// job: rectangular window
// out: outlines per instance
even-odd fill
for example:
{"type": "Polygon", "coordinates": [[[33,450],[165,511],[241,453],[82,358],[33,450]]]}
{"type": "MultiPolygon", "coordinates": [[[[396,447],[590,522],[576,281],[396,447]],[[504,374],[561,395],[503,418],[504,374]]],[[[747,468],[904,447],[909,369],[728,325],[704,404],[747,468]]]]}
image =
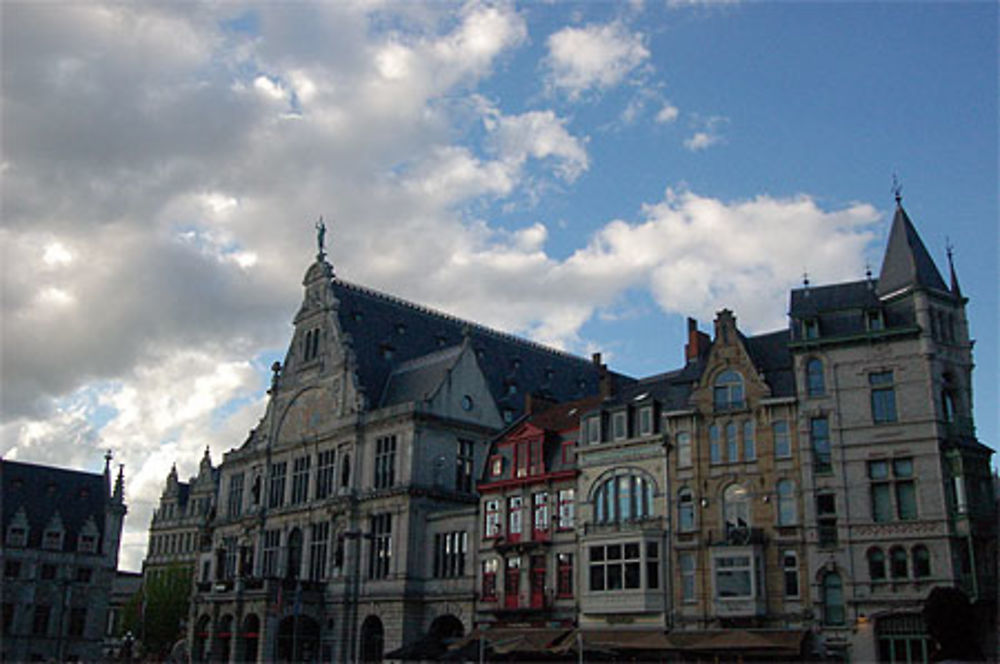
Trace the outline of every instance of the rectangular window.
{"type": "Polygon", "coordinates": [[[434,549],[434,561],[433,574],[434,578],[452,578],[464,576],[465,572],[466,557],[468,550],[468,540],[466,531],[455,531],[453,532],[435,534],[434,549]]]}
{"type": "Polygon", "coordinates": [[[657,589],[660,587],[659,580],[660,575],[659,546],[657,542],[646,542],[646,587],[649,589],[657,589]]]}
{"type": "Polygon", "coordinates": [[[224,537],[222,541],[224,553],[223,562],[222,578],[227,580],[234,579],[236,575],[237,553],[238,555],[237,539],[234,535],[228,537],[224,537]]]}
{"type": "MultiPolygon", "coordinates": [[[[591,591],[619,591],[625,589],[636,589],[641,587],[641,570],[642,562],[640,542],[628,542],[589,547],[589,586],[591,591]]],[[[658,576],[652,577],[658,583],[658,576]]]]}
{"type": "Polygon", "coordinates": [[[498,477],[502,475],[503,469],[503,457],[499,456],[492,456],[490,460],[490,471],[491,477],[498,477]]]}
{"type": "Polygon", "coordinates": [[[681,432],[676,435],[677,455],[677,464],[679,468],[686,468],[691,467],[693,462],[692,455],[691,434],[688,432],[681,432]]]}
{"type": "Polygon", "coordinates": [[[370,532],[372,536],[369,560],[368,578],[373,579],[382,579],[388,577],[390,569],[392,541],[391,532],[391,514],[387,513],[370,516],[370,532]]]}
{"type": "Polygon", "coordinates": [[[263,531],[262,542],[262,558],[261,575],[265,578],[274,578],[278,576],[278,554],[280,546],[280,530],[276,529],[271,529],[263,531]]]}
{"type": "Polygon", "coordinates": [[[549,528],[549,513],[548,492],[538,492],[533,495],[533,523],[534,539],[541,539],[547,536],[549,528]]]}
{"type": "Polygon", "coordinates": [[[832,472],[832,463],[828,420],[825,416],[811,418],[810,423],[810,438],[814,457],[813,462],[813,473],[828,473],[832,472]]]}
{"type": "Polygon", "coordinates": [[[573,564],[573,554],[569,553],[559,553],[557,556],[557,597],[564,598],[572,597],[574,593],[573,564]]]}
{"type": "Polygon", "coordinates": [[[42,546],[45,549],[56,550],[60,550],[62,547],[63,533],[60,531],[49,530],[44,532],[42,546]]]}
{"type": "Polygon", "coordinates": [[[618,413],[614,413],[612,420],[613,428],[613,436],[615,440],[622,440],[627,438],[627,415],[623,411],[618,413]]]}
{"type": "Polygon", "coordinates": [[[878,460],[868,462],[868,472],[870,483],[870,494],[873,522],[887,522],[893,520],[893,515],[900,520],[911,520],[917,518],[917,510],[915,480],[913,478],[913,463],[911,458],[900,458],[892,460],[878,460]],[[892,503],[895,498],[895,511],[892,503]]]}
{"type": "Polygon", "coordinates": [[[51,607],[43,605],[39,605],[35,607],[32,624],[32,634],[36,636],[45,636],[48,632],[49,620],[51,607]]]}
{"type": "Polygon", "coordinates": [[[500,505],[499,500],[487,500],[485,503],[484,518],[484,538],[493,538],[500,535],[500,505]]]}
{"type": "Polygon", "coordinates": [[[395,435],[390,435],[377,438],[374,471],[374,485],[376,489],[386,488],[392,485],[395,480],[395,463],[397,440],[395,435]]]}
{"type": "Polygon", "coordinates": [[[772,430],[774,441],[774,454],[776,458],[787,458],[791,456],[791,442],[788,424],[787,420],[777,420],[772,423],[772,430]]]}
{"type": "Polygon", "coordinates": [[[818,531],[818,543],[821,548],[834,547],[838,544],[837,516],[835,495],[831,493],[816,494],[816,507],[818,531]]]}
{"type": "Polygon", "coordinates": [[[558,528],[562,530],[572,529],[574,527],[575,507],[575,490],[571,488],[559,490],[558,495],[558,528]]]}
{"type": "Polygon", "coordinates": [[[653,432],[653,415],[651,407],[642,407],[639,412],[639,431],[640,435],[645,436],[651,435],[653,432]]]}
{"type": "Polygon", "coordinates": [[[237,517],[241,514],[243,497],[243,481],[244,477],[243,473],[236,473],[230,477],[228,499],[228,513],[230,517],[237,517]]]}
{"type": "Polygon", "coordinates": [[[710,454],[710,462],[714,464],[722,463],[721,454],[720,433],[718,425],[713,424],[709,428],[710,454]]]}
{"type": "Polygon", "coordinates": [[[587,440],[589,444],[599,443],[601,439],[601,422],[600,417],[593,417],[588,420],[587,427],[587,440]]]}
{"type": "Polygon", "coordinates": [[[744,459],[747,461],[752,461],[756,460],[756,449],[754,431],[754,425],[751,419],[743,422],[743,429],[742,433],[743,437],[743,445],[744,459]]]}
{"type": "Polygon", "coordinates": [[[917,509],[915,485],[913,477],[913,463],[911,458],[893,459],[893,472],[895,480],[895,492],[897,512],[897,517],[901,520],[911,520],[917,518],[917,509]]]}
{"type": "Polygon", "coordinates": [[[695,596],[696,584],[696,566],[694,553],[680,553],[678,558],[681,577],[681,598],[683,602],[694,602],[696,598],[695,596]]]}
{"type": "Polygon", "coordinates": [[[308,497],[309,473],[311,462],[311,456],[296,457],[293,462],[292,491],[291,504],[301,504],[307,501],[308,497]]]}
{"type": "Polygon", "coordinates": [[[336,455],[335,450],[326,450],[318,454],[317,459],[317,471],[316,494],[316,499],[324,499],[333,495],[335,484],[335,469],[336,455]]]}
{"type": "Polygon", "coordinates": [[[734,463],[740,461],[739,447],[737,435],[737,427],[735,423],[731,422],[726,425],[725,431],[726,437],[727,461],[730,463],[734,463]]]}
{"type": "Polygon", "coordinates": [[[498,560],[494,558],[483,561],[482,566],[482,599],[486,601],[496,601],[497,597],[497,587],[496,580],[499,564],[498,560]]]}
{"type": "Polygon", "coordinates": [[[312,523],[310,538],[310,579],[314,581],[320,581],[325,579],[327,575],[326,571],[330,531],[330,522],[312,523]]]}
{"type": "Polygon", "coordinates": [[[73,607],[70,611],[68,631],[68,635],[74,637],[78,637],[83,635],[85,630],[87,610],[85,607],[73,607]]]}
{"type": "Polygon", "coordinates": [[[715,569],[715,590],[717,599],[753,599],[753,569],[751,556],[721,556],[714,559],[715,569]]]}
{"type": "Polygon", "coordinates": [[[456,467],[455,486],[457,491],[467,493],[471,493],[473,488],[474,448],[473,441],[460,439],[457,443],[456,458],[456,467]]]}
{"type": "Polygon", "coordinates": [[[269,473],[270,479],[268,505],[271,508],[277,508],[284,504],[287,462],[281,462],[271,463],[269,473]]]}
{"type": "Polygon", "coordinates": [[[82,534],[79,536],[78,549],[79,553],[97,553],[97,537],[93,535],[82,534]]]}
{"type": "Polygon", "coordinates": [[[895,422],[897,419],[894,384],[892,371],[869,373],[869,383],[871,387],[871,403],[873,422],[878,423],[884,423],[895,422]]]}
{"type": "Polygon", "coordinates": [[[522,533],[523,525],[523,519],[522,510],[523,502],[520,496],[508,497],[507,507],[508,513],[508,537],[511,541],[515,541],[519,540],[522,533]]]}
{"type": "Polygon", "coordinates": [[[796,552],[792,551],[784,551],[782,554],[782,561],[784,584],[784,596],[787,598],[795,598],[799,597],[799,582],[798,559],[796,552]]]}
{"type": "Polygon", "coordinates": [[[6,545],[12,547],[25,547],[27,540],[27,532],[25,528],[16,526],[11,526],[8,530],[6,538],[6,545]]]}

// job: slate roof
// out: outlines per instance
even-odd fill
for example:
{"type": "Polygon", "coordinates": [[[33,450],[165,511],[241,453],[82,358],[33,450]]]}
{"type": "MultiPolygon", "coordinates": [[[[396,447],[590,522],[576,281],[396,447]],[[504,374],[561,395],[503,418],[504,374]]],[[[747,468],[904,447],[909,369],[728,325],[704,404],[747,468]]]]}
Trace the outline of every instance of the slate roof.
{"type": "Polygon", "coordinates": [[[30,529],[28,541],[28,548],[40,548],[44,529],[58,510],[64,529],[63,551],[75,551],[79,532],[89,517],[93,517],[98,533],[103,533],[105,510],[109,498],[107,482],[103,475],[54,467],[4,460],[0,460],[0,482],[3,502],[2,506],[3,534],[16,513],[23,507],[25,511],[30,529]]]}
{"type": "Polygon", "coordinates": [[[455,363],[461,354],[462,346],[455,346],[402,363],[394,369],[387,380],[386,386],[379,405],[383,407],[397,404],[423,400],[431,397],[444,380],[449,370],[455,363]]]}
{"type": "Polygon", "coordinates": [[[795,396],[795,382],[793,358],[788,346],[790,335],[788,329],[749,337],[744,339],[747,350],[754,364],[763,375],[765,381],[770,388],[773,397],[790,397],[795,396]]]}
{"type": "Polygon", "coordinates": [[[889,294],[907,286],[915,285],[947,292],[948,290],[934,262],[901,204],[898,203],[892,224],[886,251],[878,281],[877,292],[880,296],[889,294]]]}
{"type": "Polygon", "coordinates": [[[876,282],[865,280],[832,285],[794,289],[790,293],[790,314],[793,320],[790,339],[794,342],[803,340],[803,331],[794,322],[813,318],[819,323],[820,337],[827,339],[868,333],[866,317],[868,311],[881,311],[885,330],[897,330],[903,328],[910,328],[916,324],[914,310],[907,301],[883,302],[878,298],[876,282]]]}
{"type": "MultiPolygon", "coordinates": [[[[524,412],[524,395],[530,392],[542,392],[560,402],[598,393],[599,368],[591,361],[414,304],[398,298],[335,278],[330,283],[339,302],[339,319],[342,330],[351,336],[359,381],[371,404],[400,398],[395,386],[390,393],[387,389],[390,377],[405,380],[402,374],[393,375],[403,364],[450,347],[461,345],[467,335],[498,407],[502,410],[510,410],[515,419],[524,412]]],[[[435,371],[428,368],[423,375],[413,377],[414,383],[425,383],[435,371]]],[[[632,381],[628,377],[612,373],[612,379],[618,382],[632,381]]]]}

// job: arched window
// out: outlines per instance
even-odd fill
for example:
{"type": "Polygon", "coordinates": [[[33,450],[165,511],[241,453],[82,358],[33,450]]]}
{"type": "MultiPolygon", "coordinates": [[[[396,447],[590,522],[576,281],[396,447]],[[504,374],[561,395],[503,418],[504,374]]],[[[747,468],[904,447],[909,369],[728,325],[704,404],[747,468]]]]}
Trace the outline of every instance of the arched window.
{"type": "Polygon", "coordinates": [[[845,612],[842,581],[839,573],[831,572],[824,575],[822,584],[823,592],[823,618],[824,624],[831,625],[842,625],[845,621],[845,612]]]}
{"type": "Polygon", "coordinates": [[[898,546],[890,549],[891,577],[894,579],[905,579],[908,575],[908,559],[906,551],[904,548],[898,546]]]}
{"type": "Polygon", "coordinates": [[[884,552],[879,547],[874,547],[868,550],[867,555],[869,575],[871,581],[883,581],[886,577],[886,564],[884,552]]]}
{"type": "Polygon", "coordinates": [[[931,563],[929,550],[924,545],[918,545],[912,548],[913,564],[913,574],[915,578],[925,578],[931,576],[931,563]]]}
{"type": "Polygon", "coordinates": [[[631,473],[622,473],[611,477],[600,484],[594,494],[594,504],[597,523],[611,523],[649,518],[652,510],[654,487],[652,481],[642,475],[631,473]]]}
{"type": "Polygon", "coordinates": [[[739,373],[733,370],[725,370],[715,379],[713,393],[714,406],[716,410],[724,410],[742,408],[744,403],[743,378],[739,373]]]}
{"type": "Polygon", "coordinates": [[[727,537],[737,529],[747,530],[750,525],[750,516],[749,509],[750,498],[749,491],[743,486],[739,484],[730,484],[723,493],[723,513],[727,537]]]}
{"type": "Polygon", "coordinates": [[[678,493],[678,523],[680,532],[688,532],[694,530],[695,526],[695,516],[694,497],[692,491],[688,488],[683,488],[678,493]]]}
{"type": "Polygon", "coordinates": [[[806,387],[808,396],[822,396],[825,392],[825,388],[824,371],[822,361],[817,358],[810,358],[806,365],[806,387]]]}
{"type": "Polygon", "coordinates": [[[777,483],[776,488],[778,507],[778,525],[785,526],[797,523],[797,508],[795,496],[795,485],[793,480],[783,479],[777,483]]]}

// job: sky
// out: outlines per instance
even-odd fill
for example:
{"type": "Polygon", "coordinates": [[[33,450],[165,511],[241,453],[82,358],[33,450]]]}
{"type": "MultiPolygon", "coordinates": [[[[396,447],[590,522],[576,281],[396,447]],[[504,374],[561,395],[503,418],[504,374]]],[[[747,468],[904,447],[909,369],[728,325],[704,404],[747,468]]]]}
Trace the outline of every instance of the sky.
{"type": "Polygon", "coordinates": [[[269,363],[284,357],[305,271],[316,253],[315,221],[326,219],[329,257],[339,277],[583,355],[600,350],[612,369],[638,377],[680,367],[688,315],[708,331],[716,311],[728,306],[748,335],[786,327],[789,291],[807,276],[813,285],[862,278],[869,267],[877,275],[894,206],[893,176],[901,183],[904,205],[943,274],[950,242],[976,343],[975,406],[980,441],[997,448],[998,327],[997,3],[630,2],[430,3],[360,1],[315,3],[46,3],[7,1],[0,5],[3,68],[0,95],[2,312],[0,450],[4,458],[100,471],[105,449],[124,465],[129,509],[121,554],[122,568],[140,569],[150,518],[172,463],[188,478],[207,447],[216,464],[263,415],[269,363]]]}

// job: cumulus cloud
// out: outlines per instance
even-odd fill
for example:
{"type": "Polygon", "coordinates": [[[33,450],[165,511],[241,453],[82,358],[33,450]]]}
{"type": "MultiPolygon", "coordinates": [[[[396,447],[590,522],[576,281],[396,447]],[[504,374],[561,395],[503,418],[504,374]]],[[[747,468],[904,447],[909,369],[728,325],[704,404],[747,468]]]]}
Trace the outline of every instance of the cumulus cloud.
{"type": "Polygon", "coordinates": [[[551,34],[547,40],[548,54],[546,63],[548,82],[550,86],[564,93],[571,99],[577,99],[585,92],[610,88],[616,86],[648,59],[651,54],[644,44],[641,34],[629,31],[619,20],[606,24],[596,24],[583,27],[568,27],[551,34]]]}
{"type": "Polygon", "coordinates": [[[713,116],[706,118],[701,118],[697,117],[693,118],[693,123],[698,129],[684,141],[684,147],[693,152],[701,151],[723,142],[725,140],[721,133],[721,127],[727,123],[729,119],[719,116],[713,116]]]}
{"type": "MultiPolygon", "coordinates": [[[[2,257],[0,451],[7,457],[100,470],[102,450],[111,448],[126,466],[130,511],[126,527],[124,565],[137,570],[151,511],[171,462],[189,477],[207,445],[217,463],[223,451],[239,444],[263,410],[263,354],[282,352],[301,293],[300,280],[315,250],[310,228],[321,213],[331,227],[329,252],[338,275],[571,350],[589,347],[579,330],[598,310],[612,306],[627,288],[646,287],[667,310],[701,314],[721,303],[760,301],[761,312],[742,312],[744,323],[762,323],[783,305],[749,296],[748,274],[770,275],[785,289],[806,266],[815,278],[849,276],[867,232],[867,208],[824,212],[809,197],[728,202],[683,192],[646,207],[641,220],[609,222],[567,259],[548,254],[548,219],[531,219],[504,231],[468,211],[478,202],[507,199],[543,183],[578,184],[591,166],[587,137],[573,132],[570,120],[546,108],[507,110],[482,100],[478,86],[528,37],[524,21],[512,6],[470,2],[455,15],[451,6],[348,3],[254,4],[255,29],[233,28],[246,9],[233,5],[11,4],[2,23],[4,150],[2,257]],[[722,243],[737,237],[743,253],[722,243]],[[771,213],[794,230],[766,221],[771,213]]],[[[569,96],[618,84],[649,58],[640,36],[615,23],[560,31],[550,41],[549,72],[569,96]]]]}

